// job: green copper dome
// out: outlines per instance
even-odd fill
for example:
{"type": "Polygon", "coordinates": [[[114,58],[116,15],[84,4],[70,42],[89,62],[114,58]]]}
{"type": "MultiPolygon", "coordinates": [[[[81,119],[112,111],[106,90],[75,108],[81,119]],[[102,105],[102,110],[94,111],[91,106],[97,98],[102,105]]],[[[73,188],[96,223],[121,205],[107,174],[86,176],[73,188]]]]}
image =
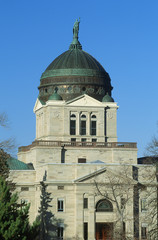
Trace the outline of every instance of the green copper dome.
{"type": "Polygon", "coordinates": [[[65,52],[58,56],[47,68],[42,75],[40,81],[39,92],[40,100],[47,101],[54,91],[57,86],[58,90],[58,94],[62,97],[63,100],[69,100],[85,93],[101,101],[107,91],[111,95],[112,86],[111,85],[111,80],[108,73],[104,69],[100,63],[93,57],[89,54],[82,50],[82,46],[78,40],[79,20],[76,20],[73,30],[73,40],[68,51],[65,52]]]}
{"type": "Polygon", "coordinates": [[[62,98],[57,92],[58,89],[55,89],[54,93],[50,96],[48,100],[62,100],[62,98]]]}
{"type": "Polygon", "coordinates": [[[110,96],[109,95],[108,93],[103,97],[102,102],[114,102],[114,99],[110,96]]]}

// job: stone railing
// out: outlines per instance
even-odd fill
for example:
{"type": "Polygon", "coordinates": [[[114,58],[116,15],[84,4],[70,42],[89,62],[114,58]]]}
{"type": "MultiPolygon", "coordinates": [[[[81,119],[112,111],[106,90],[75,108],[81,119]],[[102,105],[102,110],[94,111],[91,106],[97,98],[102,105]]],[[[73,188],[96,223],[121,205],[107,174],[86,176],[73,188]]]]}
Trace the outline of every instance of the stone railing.
{"type": "Polygon", "coordinates": [[[76,147],[93,148],[137,148],[137,144],[136,143],[122,142],[76,142],[60,141],[56,141],[38,140],[40,141],[36,141],[32,142],[32,144],[27,146],[23,146],[19,147],[18,151],[21,152],[29,151],[32,148],[38,146],[45,147],[66,147],[64,148],[71,147],[76,147]]]}

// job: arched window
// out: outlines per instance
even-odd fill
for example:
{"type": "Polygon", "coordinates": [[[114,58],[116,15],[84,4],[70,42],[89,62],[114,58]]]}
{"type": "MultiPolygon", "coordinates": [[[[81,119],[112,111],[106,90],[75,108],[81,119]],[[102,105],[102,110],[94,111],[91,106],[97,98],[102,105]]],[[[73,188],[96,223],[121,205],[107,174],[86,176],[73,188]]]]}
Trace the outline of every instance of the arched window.
{"type": "Polygon", "coordinates": [[[80,135],[86,135],[86,115],[82,114],[84,115],[81,115],[80,122],[80,135]]]}
{"type": "Polygon", "coordinates": [[[106,199],[105,199],[98,201],[98,203],[96,205],[96,211],[99,212],[112,212],[113,211],[113,207],[112,203],[108,200],[106,199]]]}
{"type": "Polygon", "coordinates": [[[91,116],[90,130],[90,134],[94,136],[95,134],[96,136],[96,116],[94,115],[91,116]]]}
{"type": "Polygon", "coordinates": [[[76,135],[76,115],[74,114],[73,113],[70,117],[70,135],[76,135]]]}

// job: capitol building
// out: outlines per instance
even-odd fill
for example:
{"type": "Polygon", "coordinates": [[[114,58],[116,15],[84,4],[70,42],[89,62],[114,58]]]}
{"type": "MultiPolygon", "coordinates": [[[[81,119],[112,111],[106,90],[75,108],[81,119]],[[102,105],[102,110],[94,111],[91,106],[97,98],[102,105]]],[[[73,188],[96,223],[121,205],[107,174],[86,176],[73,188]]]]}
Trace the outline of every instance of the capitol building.
{"type": "Polygon", "coordinates": [[[38,215],[38,211],[41,203],[40,199],[41,193],[41,181],[47,186],[47,192],[50,193],[51,202],[48,210],[56,221],[56,226],[55,230],[49,228],[48,230],[52,239],[77,240],[92,240],[153,239],[157,239],[156,235],[151,234],[157,220],[157,216],[152,216],[152,208],[149,203],[151,198],[155,197],[157,186],[155,171],[155,166],[147,164],[138,164],[137,157],[137,144],[134,142],[117,142],[117,116],[118,106],[114,96],[112,96],[112,83],[109,75],[100,63],[92,56],[83,50],[79,38],[79,22],[77,19],[73,28],[73,39],[68,50],[63,53],[53,60],[41,76],[38,88],[39,92],[34,108],[34,112],[36,116],[36,136],[34,141],[29,145],[20,147],[18,153],[18,160],[14,159],[12,166],[10,166],[10,177],[16,184],[16,189],[19,193],[19,199],[30,203],[30,221],[33,222],[38,215]]]}

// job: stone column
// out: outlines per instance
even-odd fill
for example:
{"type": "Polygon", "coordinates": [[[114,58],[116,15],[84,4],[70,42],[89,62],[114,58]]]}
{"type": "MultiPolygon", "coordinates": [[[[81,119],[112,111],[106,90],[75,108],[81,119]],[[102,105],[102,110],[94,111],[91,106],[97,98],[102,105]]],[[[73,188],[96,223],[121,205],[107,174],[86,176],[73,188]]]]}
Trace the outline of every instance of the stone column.
{"type": "Polygon", "coordinates": [[[80,135],[80,114],[81,113],[77,112],[76,117],[76,134],[77,136],[80,135]]]}
{"type": "Polygon", "coordinates": [[[96,220],[95,217],[96,219],[95,214],[96,214],[95,211],[95,196],[93,195],[91,196],[89,196],[88,201],[89,199],[88,210],[89,208],[88,225],[88,240],[95,240],[95,224],[96,220]]]}
{"type": "Polygon", "coordinates": [[[84,227],[83,219],[84,221],[83,212],[83,194],[79,192],[77,192],[78,190],[76,185],[76,205],[75,209],[76,207],[75,211],[76,209],[75,220],[76,229],[75,233],[76,232],[75,236],[76,238],[78,237],[80,239],[84,239],[83,236],[83,230],[84,232],[83,225],[84,227]]]}
{"type": "Polygon", "coordinates": [[[86,128],[86,135],[88,135],[89,137],[90,133],[90,123],[91,117],[89,111],[87,115],[86,128]]]}
{"type": "Polygon", "coordinates": [[[133,207],[133,193],[131,189],[130,191],[131,197],[129,201],[127,202],[126,211],[126,218],[127,218],[125,226],[126,237],[130,239],[134,239],[134,222],[133,207]]]}

